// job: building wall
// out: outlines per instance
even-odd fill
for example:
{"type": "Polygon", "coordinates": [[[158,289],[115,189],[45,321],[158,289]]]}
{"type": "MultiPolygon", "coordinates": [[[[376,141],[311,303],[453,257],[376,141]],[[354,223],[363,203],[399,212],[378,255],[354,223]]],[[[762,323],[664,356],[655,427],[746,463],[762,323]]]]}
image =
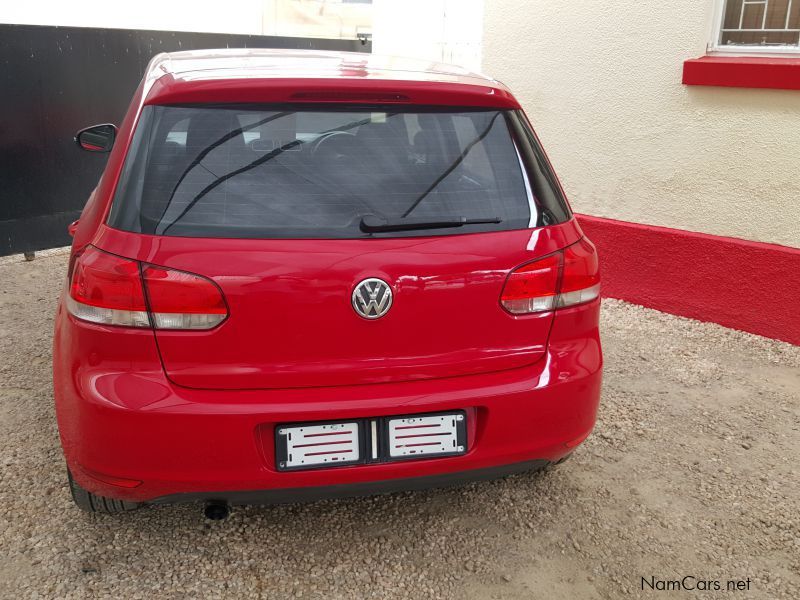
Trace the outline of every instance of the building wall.
{"type": "Polygon", "coordinates": [[[404,56],[454,64],[476,71],[480,70],[482,41],[483,0],[374,0],[374,24],[373,53],[404,56]]]}
{"type": "Polygon", "coordinates": [[[0,2],[0,23],[43,25],[176,31],[191,31],[219,33],[262,34],[263,0],[225,0],[225,10],[209,10],[204,8],[202,3],[190,0],[138,0],[134,3],[103,0],[82,0],[78,2],[66,2],[62,0],[38,0],[29,2],[0,2]]]}
{"type": "Polygon", "coordinates": [[[342,2],[342,0],[260,0],[263,7],[263,35],[276,35],[310,37],[321,37],[339,39],[356,39],[360,34],[372,34],[372,23],[373,7],[371,2],[342,2]]]}
{"type": "Polygon", "coordinates": [[[796,247],[800,247],[800,91],[682,86],[681,73],[683,60],[703,55],[710,37],[713,2],[706,0],[670,0],[663,2],[584,0],[580,3],[507,0],[487,0],[484,8],[483,71],[511,86],[536,127],[577,212],[635,222],[796,247]]]}
{"type": "Polygon", "coordinates": [[[78,2],[66,2],[62,0],[37,0],[33,2],[0,2],[0,23],[198,32],[355,39],[358,33],[371,33],[372,7],[371,3],[345,3],[340,0],[225,0],[223,11],[220,4],[190,0],[138,0],[134,3],[104,0],[82,0],[78,2]]]}

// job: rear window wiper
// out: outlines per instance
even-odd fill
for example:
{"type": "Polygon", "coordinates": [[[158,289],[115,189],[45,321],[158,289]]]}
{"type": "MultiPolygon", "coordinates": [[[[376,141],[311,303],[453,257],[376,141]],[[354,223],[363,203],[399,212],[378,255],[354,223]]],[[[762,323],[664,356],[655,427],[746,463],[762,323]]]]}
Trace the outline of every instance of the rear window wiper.
{"type": "Polygon", "coordinates": [[[469,218],[461,216],[444,216],[433,219],[404,219],[390,220],[374,215],[369,214],[362,217],[360,223],[361,230],[368,233],[448,228],[460,227],[465,225],[482,224],[491,224],[503,222],[500,217],[469,218]]]}

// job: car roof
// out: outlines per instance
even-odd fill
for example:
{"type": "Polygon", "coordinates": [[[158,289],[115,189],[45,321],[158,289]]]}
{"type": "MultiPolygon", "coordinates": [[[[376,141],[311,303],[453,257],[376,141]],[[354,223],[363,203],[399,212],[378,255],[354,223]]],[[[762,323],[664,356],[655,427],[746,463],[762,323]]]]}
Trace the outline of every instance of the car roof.
{"type": "Polygon", "coordinates": [[[196,80],[217,79],[221,75],[234,72],[244,76],[305,78],[328,77],[404,80],[408,79],[436,81],[444,79],[462,81],[466,83],[489,83],[496,86],[498,82],[486,76],[471,72],[459,66],[411,58],[377,55],[368,53],[312,50],[295,50],[252,48],[238,49],[221,49],[195,50],[159,54],[149,69],[184,77],[189,76],[196,80]]]}
{"type": "Polygon", "coordinates": [[[242,102],[252,101],[270,91],[264,101],[284,102],[297,95],[287,94],[291,89],[312,92],[320,97],[325,91],[348,90],[354,94],[375,90],[405,96],[410,92],[415,96],[408,101],[415,104],[428,103],[437,91],[444,94],[443,101],[467,105],[517,107],[516,101],[503,84],[489,77],[452,65],[417,59],[349,52],[248,48],[232,49],[197,50],[158,54],[151,62],[145,75],[145,104],[215,101],[236,101],[237,93],[242,102]]]}

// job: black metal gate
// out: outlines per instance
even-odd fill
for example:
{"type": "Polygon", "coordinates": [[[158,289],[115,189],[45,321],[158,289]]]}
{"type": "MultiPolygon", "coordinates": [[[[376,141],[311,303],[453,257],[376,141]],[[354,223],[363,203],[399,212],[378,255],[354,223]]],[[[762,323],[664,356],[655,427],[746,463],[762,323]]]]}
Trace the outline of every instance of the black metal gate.
{"type": "Polygon", "coordinates": [[[68,245],[67,225],[78,217],[106,162],[107,155],[81,152],[72,141],[75,131],[84,126],[104,122],[119,123],[151,57],[161,52],[206,48],[232,47],[305,48],[370,52],[372,43],[363,44],[356,40],[341,40],[222,34],[18,25],[0,25],[0,199],[0,255],[68,245]]]}

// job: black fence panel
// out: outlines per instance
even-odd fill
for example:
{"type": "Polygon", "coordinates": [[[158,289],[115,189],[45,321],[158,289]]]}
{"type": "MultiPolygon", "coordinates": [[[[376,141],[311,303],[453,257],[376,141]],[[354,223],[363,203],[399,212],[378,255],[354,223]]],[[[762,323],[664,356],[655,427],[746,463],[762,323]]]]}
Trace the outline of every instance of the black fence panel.
{"type": "Polygon", "coordinates": [[[78,217],[84,204],[100,176],[108,155],[83,152],[73,142],[74,133],[82,127],[103,122],[120,123],[149,60],[157,53],[192,49],[230,47],[302,48],[371,52],[371,44],[357,41],[244,35],[0,24],[0,187],[0,255],[68,245],[67,225],[78,217]]]}

